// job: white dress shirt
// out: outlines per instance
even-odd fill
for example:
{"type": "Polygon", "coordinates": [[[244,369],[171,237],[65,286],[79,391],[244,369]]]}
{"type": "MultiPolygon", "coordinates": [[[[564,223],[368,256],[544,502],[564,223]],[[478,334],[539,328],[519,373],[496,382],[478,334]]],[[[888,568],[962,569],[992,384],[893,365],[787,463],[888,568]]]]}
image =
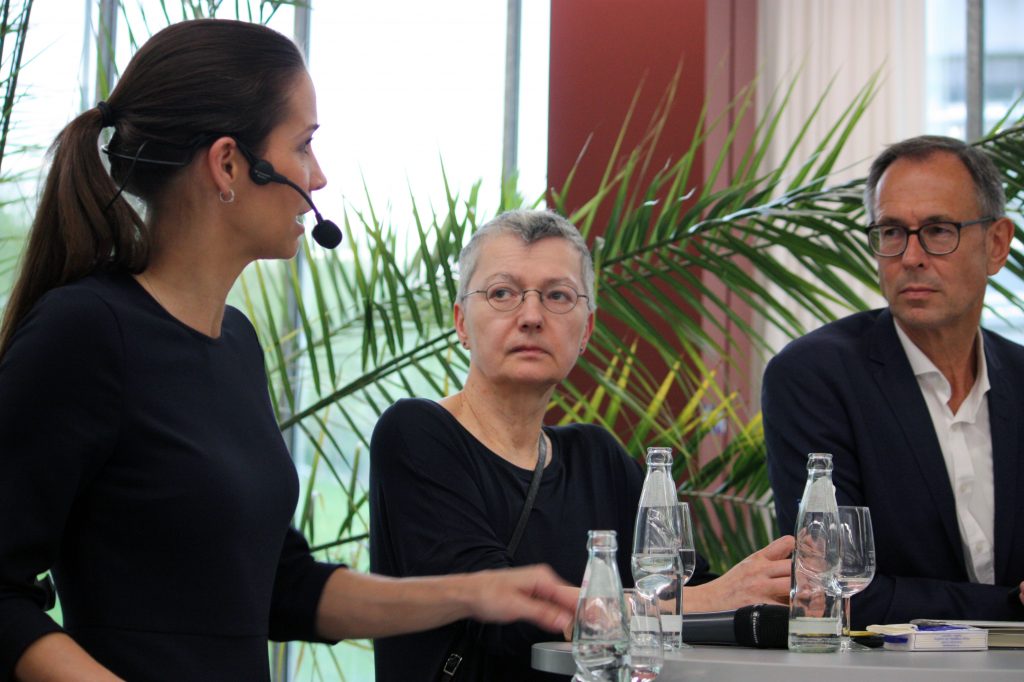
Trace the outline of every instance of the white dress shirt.
{"type": "Polygon", "coordinates": [[[987,395],[990,386],[980,328],[975,343],[977,369],[975,383],[955,414],[948,405],[952,390],[948,381],[935,365],[894,322],[899,338],[925,399],[943,456],[955,499],[956,512],[967,570],[972,582],[994,584],[993,541],[994,511],[994,494],[991,433],[987,395]]]}

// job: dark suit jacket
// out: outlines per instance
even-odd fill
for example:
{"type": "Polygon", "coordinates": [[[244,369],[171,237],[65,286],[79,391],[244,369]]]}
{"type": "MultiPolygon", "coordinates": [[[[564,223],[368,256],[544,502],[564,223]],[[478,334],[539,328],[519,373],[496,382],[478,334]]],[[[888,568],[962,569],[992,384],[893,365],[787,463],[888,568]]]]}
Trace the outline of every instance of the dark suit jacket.
{"type": "Polygon", "coordinates": [[[798,505],[806,479],[806,457],[809,452],[832,452],[838,503],[870,507],[876,545],[877,573],[869,588],[853,599],[852,620],[856,629],[872,624],[907,622],[911,618],[957,618],[1024,620],[1024,606],[1008,597],[1008,590],[1024,580],[1024,357],[1024,348],[992,333],[982,332],[991,387],[988,397],[993,449],[994,505],[994,563],[996,586],[969,583],[952,489],[926,403],[897,336],[891,314],[885,309],[852,315],[813,332],[791,343],[769,363],[764,375],[762,401],[769,471],[781,531],[794,532],[798,505]]]}

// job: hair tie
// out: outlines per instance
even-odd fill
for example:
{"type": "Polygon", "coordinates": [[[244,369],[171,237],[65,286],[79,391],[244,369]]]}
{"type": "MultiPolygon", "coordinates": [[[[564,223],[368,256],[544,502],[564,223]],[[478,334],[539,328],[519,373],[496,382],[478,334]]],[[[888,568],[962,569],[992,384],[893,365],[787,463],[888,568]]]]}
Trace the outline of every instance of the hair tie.
{"type": "Polygon", "coordinates": [[[100,101],[95,107],[101,112],[101,128],[111,127],[115,125],[115,115],[113,109],[104,101],[100,101]]]}

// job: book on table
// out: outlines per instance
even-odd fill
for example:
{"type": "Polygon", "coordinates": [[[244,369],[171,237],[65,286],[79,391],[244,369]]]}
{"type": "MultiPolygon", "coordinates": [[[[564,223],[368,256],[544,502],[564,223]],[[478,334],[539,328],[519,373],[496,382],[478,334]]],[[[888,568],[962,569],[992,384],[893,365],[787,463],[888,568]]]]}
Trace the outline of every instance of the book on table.
{"type": "Polygon", "coordinates": [[[988,647],[988,634],[986,630],[965,625],[955,625],[930,621],[926,623],[913,623],[878,625],[871,625],[866,629],[884,636],[884,648],[888,650],[907,651],[985,651],[988,647]]]}
{"type": "Polygon", "coordinates": [[[1024,621],[957,620],[916,619],[910,622],[920,625],[946,624],[951,625],[963,625],[983,629],[988,632],[988,648],[1024,648],[1024,621]]]}

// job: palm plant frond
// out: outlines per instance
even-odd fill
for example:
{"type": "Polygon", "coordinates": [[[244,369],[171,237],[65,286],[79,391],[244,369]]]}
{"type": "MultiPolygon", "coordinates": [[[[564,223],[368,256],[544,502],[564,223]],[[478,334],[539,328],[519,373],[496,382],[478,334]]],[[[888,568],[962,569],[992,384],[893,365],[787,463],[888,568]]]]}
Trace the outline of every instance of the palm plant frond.
{"type": "MultiPolygon", "coordinates": [[[[754,138],[740,150],[736,131],[750,111],[750,91],[745,91],[732,103],[734,117],[702,115],[691,144],[676,161],[657,169],[652,153],[671,106],[671,89],[634,150],[618,144],[598,190],[571,215],[580,229],[602,234],[593,238],[600,309],[588,352],[552,402],[562,419],[597,423],[620,435],[630,453],[639,454],[647,442],[672,443],[680,452],[680,493],[693,500],[700,533],[718,537],[710,558],[720,569],[772,536],[770,494],[763,459],[763,436],[758,415],[743,417],[746,407],[716,384],[717,368],[731,365],[745,342],[767,351],[762,332],[732,308],[740,300],[771,326],[792,337],[807,331],[782,294],[822,322],[868,306],[851,282],[875,288],[875,265],[861,230],[863,180],[829,185],[838,155],[879,88],[877,73],[832,123],[806,159],[800,160],[794,149],[809,135],[809,120],[778,164],[766,168],[766,149],[793,88],[791,82],[756,125],[754,138]],[[742,160],[730,182],[717,187],[719,160],[700,185],[695,160],[718,126],[727,126],[725,148],[713,150],[718,160],[733,152],[742,160]],[[709,458],[704,450],[721,440],[720,452],[709,458]],[[801,272],[781,258],[780,252],[804,266],[801,272]],[[724,285],[733,299],[717,294],[716,282],[724,285]]],[[[414,199],[408,227],[384,224],[371,201],[367,212],[345,214],[346,250],[326,254],[307,251],[311,264],[306,285],[294,293],[308,297],[298,329],[281,328],[283,317],[266,310],[254,315],[268,352],[272,392],[282,397],[282,428],[302,427],[314,487],[320,471],[353,502],[365,496],[365,479],[345,479],[379,412],[396,398],[409,395],[440,396],[460,387],[469,360],[455,338],[449,313],[458,287],[454,264],[482,214],[475,185],[464,199],[455,194],[441,165],[446,192],[441,208],[425,212],[414,199]],[[301,337],[300,352],[290,356],[279,349],[290,333],[301,337]],[[301,371],[288,373],[280,368],[297,360],[301,371]],[[290,392],[281,382],[296,381],[290,392]]],[[[1009,125],[981,142],[1005,172],[1011,205],[1019,206],[1022,195],[1020,160],[1024,155],[1024,130],[1009,125]]],[[[565,213],[572,174],[554,197],[555,208],[565,213]]],[[[993,287],[1016,310],[1023,305],[1010,285],[993,287]]],[[[1015,251],[1007,268],[1018,281],[1024,274],[1024,258],[1015,251]]],[[[348,514],[338,540],[361,530],[348,514]]],[[[501,201],[517,196],[513,179],[506,178],[501,201]]],[[[280,300],[261,294],[264,307],[282,309],[280,300]]],[[[826,93],[810,117],[819,116],[826,93]]],[[[259,283],[259,269],[245,275],[259,283]]]]}

